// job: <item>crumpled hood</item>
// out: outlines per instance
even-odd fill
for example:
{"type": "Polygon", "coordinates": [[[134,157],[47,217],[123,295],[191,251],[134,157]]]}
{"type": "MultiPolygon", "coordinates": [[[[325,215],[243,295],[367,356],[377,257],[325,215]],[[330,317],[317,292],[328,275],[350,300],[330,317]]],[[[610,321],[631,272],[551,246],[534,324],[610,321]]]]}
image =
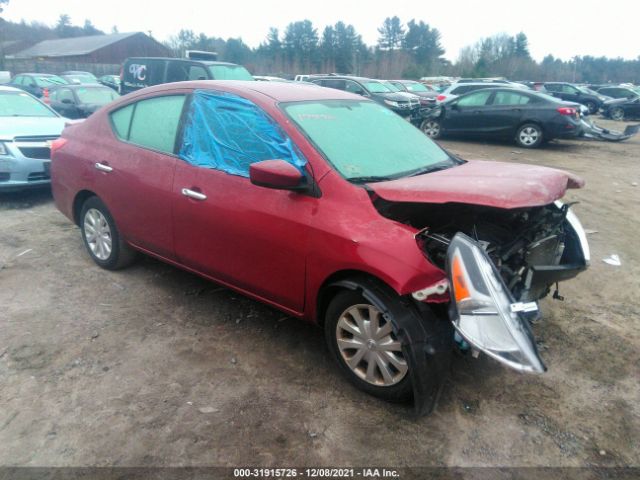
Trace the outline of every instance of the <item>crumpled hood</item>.
{"type": "Polygon", "coordinates": [[[367,184],[368,187],[380,197],[387,201],[421,203],[461,203],[508,209],[547,205],[561,198],[568,188],[581,188],[585,182],[579,177],[567,172],[550,168],[521,164],[474,160],[453,168],[417,176],[367,184]]]}
{"type": "Polygon", "coordinates": [[[62,117],[0,117],[0,139],[7,140],[13,140],[14,137],[25,136],[59,136],[64,128],[66,119],[62,117]]]}

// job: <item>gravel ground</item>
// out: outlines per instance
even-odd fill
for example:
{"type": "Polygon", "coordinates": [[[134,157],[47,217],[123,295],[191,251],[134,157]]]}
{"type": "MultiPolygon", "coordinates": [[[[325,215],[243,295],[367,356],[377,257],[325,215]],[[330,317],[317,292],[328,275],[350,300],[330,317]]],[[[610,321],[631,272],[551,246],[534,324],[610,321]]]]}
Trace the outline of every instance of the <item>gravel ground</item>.
{"type": "Polygon", "coordinates": [[[560,141],[530,152],[502,143],[480,143],[446,140],[441,143],[462,157],[528,163],[563,168],[586,178],[586,188],[569,192],[568,197],[589,233],[593,267],[576,279],[560,286],[566,301],[542,300],[545,319],[534,327],[549,372],[540,376],[521,375],[488,359],[457,356],[436,413],[414,421],[405,407],[385,403],[360,393],[343,380],[326,352],[320,330],[183,271],[148,258],[121,272],[105,272],[93,264],[84,250],[78,229],[55,209],[48,189],[0,196],[0,466],[209,466],[213,465],[310,466],[326,465],[459,466],[640,466],[640,382],[640,257],[638,235],[640,231],[640,137],[619,144],[584,141],[560,141]],[[619,268],[601,261],[612,253],[620,256],[619,268]]]}

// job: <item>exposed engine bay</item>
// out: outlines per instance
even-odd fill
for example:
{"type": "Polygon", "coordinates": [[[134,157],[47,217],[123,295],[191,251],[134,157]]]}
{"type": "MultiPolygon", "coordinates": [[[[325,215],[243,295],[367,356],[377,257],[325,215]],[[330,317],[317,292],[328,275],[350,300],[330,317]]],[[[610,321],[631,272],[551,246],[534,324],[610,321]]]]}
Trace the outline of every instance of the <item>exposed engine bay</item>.
{"type": "MultiPolygon", "coordinates": [[[[536,301],[549,294],[553,285],[575,276],[587,266],[578,234],[568,218],[570,205],[557,203],[545,206],[507,210],[473,205],[455,204],[394,203],[378,198],[373,202],[379,212],[386,217],[412,226],[420,230],[416,235],[416,240],[429,260],[438,267],[445,269],[448,247],[455,233],[462,232],[478,242],[489,256],[515,300],[522,302],[536,301]]],[[[559,297],[557,289],[553,297],[559,297]]]]}

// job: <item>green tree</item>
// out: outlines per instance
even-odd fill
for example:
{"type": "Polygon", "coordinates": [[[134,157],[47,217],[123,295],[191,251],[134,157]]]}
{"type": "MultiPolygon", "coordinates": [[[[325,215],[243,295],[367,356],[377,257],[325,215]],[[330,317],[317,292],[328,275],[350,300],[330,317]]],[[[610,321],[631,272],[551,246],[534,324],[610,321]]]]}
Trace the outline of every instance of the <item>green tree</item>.
{"type": "Polygon", "coordinates": [[[301,69],[308,73],[314,68],[319,68],[318,58],[315,54],[318,48],[318,35],[317,31],[310,20],[304,20],[290,23],[285,29],[283,43],[283,48],[290,66],[293,70],[301,69]]]}
{"type": "Polygon", "coordinates": [[[514,42],[515,44],[514,48],[514,52],[515,56],[522,58],[527,58],[527,59],[531,58],[530,55],[527,36],[523,32],[519,32],[515,37],[514,42]]]}
{"type": "Polygon", "coordinates": [[[396,16],[392,17],[387,17],[383,22],[382,26],[378,30],[380,36],[378,40],[378,45],[380,49],[390,50],[399,49],[402,44],[405,32],[399,17],[396,16]]]}
{"type": "Polygon", "coordinates": [[[326,71],[330,71],[337,70],[336,65],[337,41],[335,28],[329,24],[323,31],[319,46],[319,48],[323,63],[322,68],[326,71]]]}
{"type": "MultiPolygon", "coordinates": [[[[4,70],[5,56],[4,48],[5,34],[5,21],[0,16],[0,68],[4,70]]],[[[0,15],[4,10],[4,6],[8,4],[9,0],[0,0],[0,15]]]]}
{"type": "Polygon", "coordinates": [[[409,52],[415,65],[412,69],[411,77],[422,76],[433,70],[443,60],[441,58],[445,51],[440,42],[440,34],[438,30],[421,21],[417,23],[412,18],[407,25],[407,31],[403,40],[403,48],[409,52]]]}
{"type": "Polygon", "coordinates": [[[226,42],[223,56],[224,60],[233,63],[242,64],[246,64],[249,60],[252,53],[250,48],[243,42],[241,38],[229,38],[226,42]]]}
{"type": "Polygon", "coordinates": [[[58,36],[62,38],[73,36],[73,27],[71,23],[70,16],[67,14],[61,14],[56,24],[55,29],[58,36]]]}
{"type": "Polygon", "coordinates": [[[105,34],[101,30],[97,29],[89,19],[86,19],[83,27],[82,28],[85,35],[96,35],[105,34]]]}

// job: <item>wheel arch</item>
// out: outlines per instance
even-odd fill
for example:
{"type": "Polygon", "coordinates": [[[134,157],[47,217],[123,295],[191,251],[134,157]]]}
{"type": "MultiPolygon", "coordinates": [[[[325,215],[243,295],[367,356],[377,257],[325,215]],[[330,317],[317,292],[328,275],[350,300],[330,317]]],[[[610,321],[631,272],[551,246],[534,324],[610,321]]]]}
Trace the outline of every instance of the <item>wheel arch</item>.
{"type": "Polygon", "coordinates": [[[385,282],[379,277],[367,272],[359,270],[342,270],[333,273],[324,281],[318,291],[315,316],[316,321],[320,326],[324,325],[326,312],[330,302],[335,296],[339,292],[346,289],[357,290],[358,288],[365,289],[367,284],[372,282],[376,284],[380,287],[394,292],[394,289],[385,282]]]}
{"type": "Polygon", "coordinates": [[[89,190],[80,190],[76,195],[73,201],[72,210],[73,220],[76,225],[80,226],[80,212],[81,214],[83,204],[90,198],[97,195],[93,192],[89,190]]]}
{"type": "Polygon", "coordinates": [[[518,124],[515,130],[516,134],[524,125],[529,124],[534,124],[540,128],[544,136],[547,133],[541,121],[536,119],[525,119],[518,124]]]}

